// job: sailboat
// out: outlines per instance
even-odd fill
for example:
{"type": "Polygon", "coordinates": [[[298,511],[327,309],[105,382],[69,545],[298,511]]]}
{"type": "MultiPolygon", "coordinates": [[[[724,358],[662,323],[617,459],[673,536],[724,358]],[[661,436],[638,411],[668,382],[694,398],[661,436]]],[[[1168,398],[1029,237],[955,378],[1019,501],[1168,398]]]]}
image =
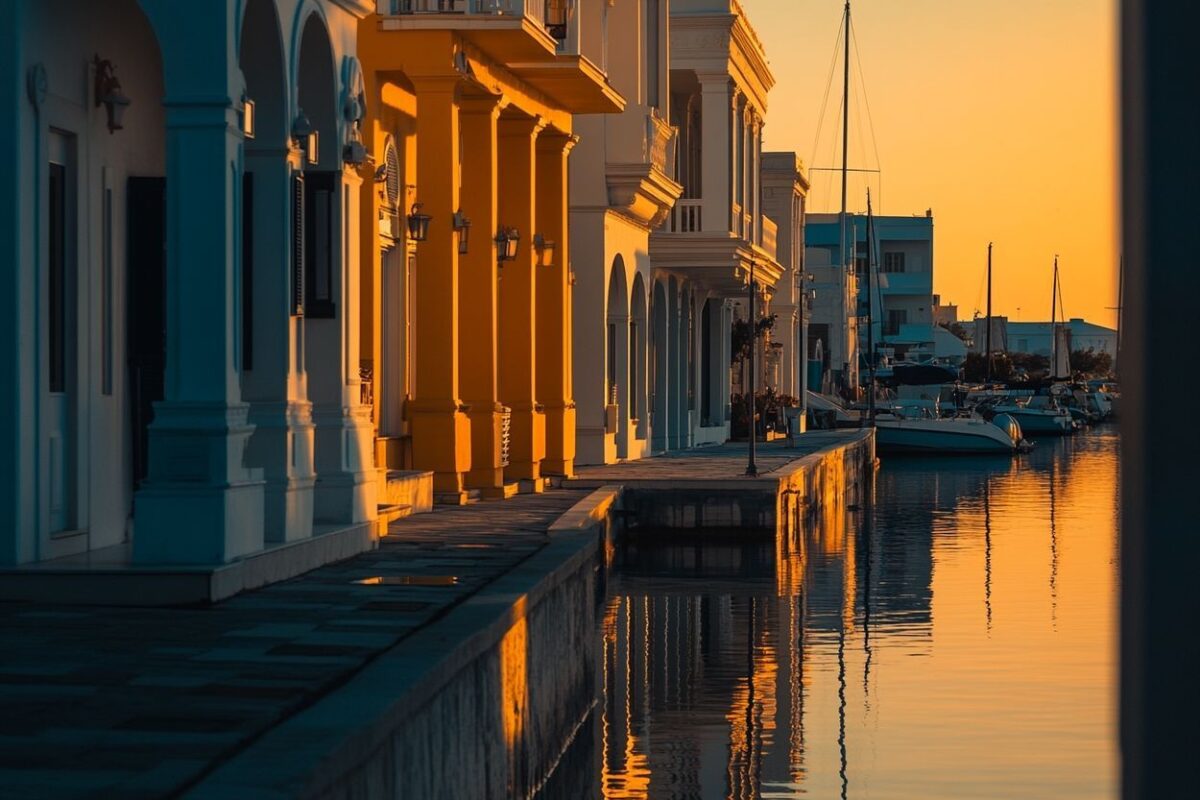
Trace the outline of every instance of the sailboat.
{"type": "MultiPolygon", "coordinates": [[[[969,413],[961,416],[941,417],[925,408],[915,413],[910,409],[896,406],[880,410],[875,408],[874,359],[869,359],[869,424],[876,429],[876,449],[882,453],[918,453],[938,455],[997,453],[1010,455],[1023,447],[1023,437],[1020,425],[1012,418],[1002,414],[988,420],[977,414],[969,413]]],[[[941,385],[955,378],[940,367],[925,367],[902,370],[898,364],[893,373],[893,382],[903,382],[909,385],[941,385]]],[[[867,318],[869,332],[873,323],[874,306],[871,288],[873,273],[876,268],[873,214],[869,190],[867,197],[868,252],[866,276],[868,284],[867,318]]]]}
{"type": "MultiPolygon", "coordinates": [[[[1030,435],[1061,435],[1075,432],[1077,424],[1070,411],[1059,404],[1053,393],[1035,395],[1026,399],[995,405],[994,409],[997,414],[1006,414],[1016,419],[1024,432],[1030,435]]],[[[1050,381],[1069,380],[1071,373],[1069,360],[1070,350],[1069,329],[1058,321],[1058,311],[1061,305],[1061,290],[1058,265],[1058,255],[1054,259],[1052,301],[1051,334],[1051,355],[1049,369],[1050,381]]]]}

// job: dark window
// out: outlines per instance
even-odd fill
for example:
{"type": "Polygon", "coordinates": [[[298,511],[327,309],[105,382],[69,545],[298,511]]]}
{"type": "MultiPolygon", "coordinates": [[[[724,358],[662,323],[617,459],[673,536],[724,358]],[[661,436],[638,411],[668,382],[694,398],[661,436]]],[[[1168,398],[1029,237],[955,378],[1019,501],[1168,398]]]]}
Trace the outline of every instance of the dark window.
{"type": "Polygon", "coordinates": [[[628,394],[631,419],[637,419],[638,413],[638,395],[641,385],[640,375],[638,366],[640,349],[638,341],[638,327],[636,321],[631,320],[629,324],[629,361],[630,383],[628,394]]]}
{"type": "Polygon", "coordinates": [[[887,323],[885,331],[885,335],[898,335],[900,326],[907,323],[907,310],[901,309],[890,309],[887,313],[887,323]]]}
{"type": "Polygon", "coordinates": [[[614,392],[617,386],[617,324],[609,321],[607,328],[607,339],[606,346],[607,358],[606,389],[605,394],[607,403],[616,403],[614,392]]]}
{"type": "Polygon", "coordinates": [[[711,377],[712,341],[711,301],[706,301],[703,307],[701,319],[701,351],[700,355],[701,363],[701,415],[702,425],[713,425],[711,404],[712,392],[709,385],[711,377]]]}
{"type": "Polygon", "coordinates": [[[686,350],[687,356],[686,360],[687,372],[687,395],[689,412],[695,410],[696,406],[695,400],[696,390],[695,347],[695,325],[694,302],[689,301],[686,308],[687,318],[687,345],[686,350]]]}
{"type": "Polygon", "coordinates": [[[66,166],[52,162],[49,166],[48,217],[48,317],[48,358],[49,392],[60,393],[66,391],[67,301],[66,272],[66,166]]]}
{"type": "Polygon", "coordinates": [[[883,263],[883,271],[886,273],[905,273],[905,253],[901,252],[889,252],[884,254],[883,263]]]}
{"type": "Polygon", "coordinates": [[[311,318],[333,318],[335,314],[334,293],[335,266],[334,249],[336,239],[337,177],[335,173],[310,173],[305,176],[304,252],[305,295],[304,300],[305,315],[311,318]]]}

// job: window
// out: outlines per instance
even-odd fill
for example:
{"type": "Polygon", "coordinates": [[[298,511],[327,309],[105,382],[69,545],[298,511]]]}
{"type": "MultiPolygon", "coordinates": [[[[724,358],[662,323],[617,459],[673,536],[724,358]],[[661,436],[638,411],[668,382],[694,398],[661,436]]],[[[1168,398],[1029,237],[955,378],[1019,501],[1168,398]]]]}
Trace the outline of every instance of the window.
{"type": "Polygon", "coordinates": [[[607,361],[606,402],[610,404],[617,404],[616,395],[618,390],[617,375],[617,323],[609,321],[607,328],[607,361]]]}
{"type": "Polygon", "coordinates": [[[49,301],[48,316],[48,365],[49,391],[53,393],[66,392],[67,299],[66,248],[66,165],[51,162],[49,166],[48,261],[48,297],[49,301]]]}
{"type": "Polygon", "coordinates": [[[254,308],[253,297],[254,267],[253,250],[253,172],[244,172],[242,183],[242,287],[242,368],[247,371],[253,369],[253,314],[254,308]]]}
{"type": "Polygon", "coordinates": [[[899,334],[900,326],[907,323],[907,309],[889,309],[887,313],[887,324],[883,334],[894,336],[899,334]]]}
{"type": "Polygon", "coordinates": [[[886,273],[905,273],[905,253],[901,252],[885,252],[883,260],[883,271],[886,273]]]}
{"type": "Polygon", "coordinates": [[[335,314],[334,294],[335,268],[335,230],[337,201],[335,173],[310,173],[305,176],[304,251],[304,273],[305,281],[304,312],[310,318],[333,318],[335,314]]]}
{"type": "Polygon", "coordinates": [[[637,420],[639,412],[638,403],[638,398],[642,383],[641,374],[639,370],[639,360],[640,349],[638,325],[636,321],[631,320],[629,324],[629,372],[631,376],[628,397],[631,420],[637,420]]]}
{"type": "Polygon", "coordinates": [[[702,425],[708,426],[714,424],[712,417],[712,392],[710,388],[712,369],[712,323],[711,300],[704,303],[701,318],[701,415],[702,425]]]}

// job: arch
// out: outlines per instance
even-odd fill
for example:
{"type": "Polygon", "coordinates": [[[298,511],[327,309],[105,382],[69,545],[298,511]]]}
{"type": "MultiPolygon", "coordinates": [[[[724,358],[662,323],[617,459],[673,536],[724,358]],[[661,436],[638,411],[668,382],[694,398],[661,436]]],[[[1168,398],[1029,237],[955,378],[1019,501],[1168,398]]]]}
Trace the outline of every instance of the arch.
{"type": "Polygon", "coordinates": [[[659,451],[666,450],[668,438],[668,389],[669,385],[668,342],[668,305],[667,290],[661,280],[656,280],[653,287],[651,303],[651,369],[652,415],[650,437],[652,450],[659,451]]]}
{"type": "Polygon", "coordinates": [[[631,425],[637,439],[646,439],[649,426],[649,413],[647,409],[647,366],[648,358],[647,337],[648,333],[647,320],[647,299],[645,285],[642,275],[639,271],[634,277],[630,300],[630,330],[629,341],[630,387],[629,400],[631,425]]]}
{"type": "Polygon", "coordinates": [[[617,425],[615,432],[618,458],[628,458],[629,418],[628,414],[629,376],[629,349],[628,344],[629,318],[628,291],[624,258],[619,254],[614,257],[610,270],[608,293],[606,302],[607,316],[605,323],[605,404],[616,406],[617,425]]]}
{"type": "Polygon", "coordinates": [[[319,6],[313,6],[314,10],[307,14],[299,33],[297,55],[295,60],[296,100],[296,116],[303,112],[318,135],[318,163],[314,168],[329,171],[339,168],[340,132],[337,109],[337,75],[336,64],[328,26],[319,6]]]}
{"type": "Polygon", "coordinates": [[[288,97],[282,31],[273,0],[247,0],[244,5],[239,32],[239,66],[242,72],[247,96],[255,102],[255,128],[254,141],[265,146],[278,147],[286,144],[289,132],[288,97]]]}

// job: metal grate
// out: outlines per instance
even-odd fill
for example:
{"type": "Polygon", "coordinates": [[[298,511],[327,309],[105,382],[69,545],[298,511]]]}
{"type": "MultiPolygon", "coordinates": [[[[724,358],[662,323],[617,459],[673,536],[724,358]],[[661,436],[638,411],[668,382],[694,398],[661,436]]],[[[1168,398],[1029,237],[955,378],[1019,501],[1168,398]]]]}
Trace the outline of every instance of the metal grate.
{"type": "Polygon", "coordinates": [[[511,408],[503,407],[501,417],[500,466],[504,468],[508,467],[510,460],[511,438],[511,426],[512,412],[511,408]]]}

